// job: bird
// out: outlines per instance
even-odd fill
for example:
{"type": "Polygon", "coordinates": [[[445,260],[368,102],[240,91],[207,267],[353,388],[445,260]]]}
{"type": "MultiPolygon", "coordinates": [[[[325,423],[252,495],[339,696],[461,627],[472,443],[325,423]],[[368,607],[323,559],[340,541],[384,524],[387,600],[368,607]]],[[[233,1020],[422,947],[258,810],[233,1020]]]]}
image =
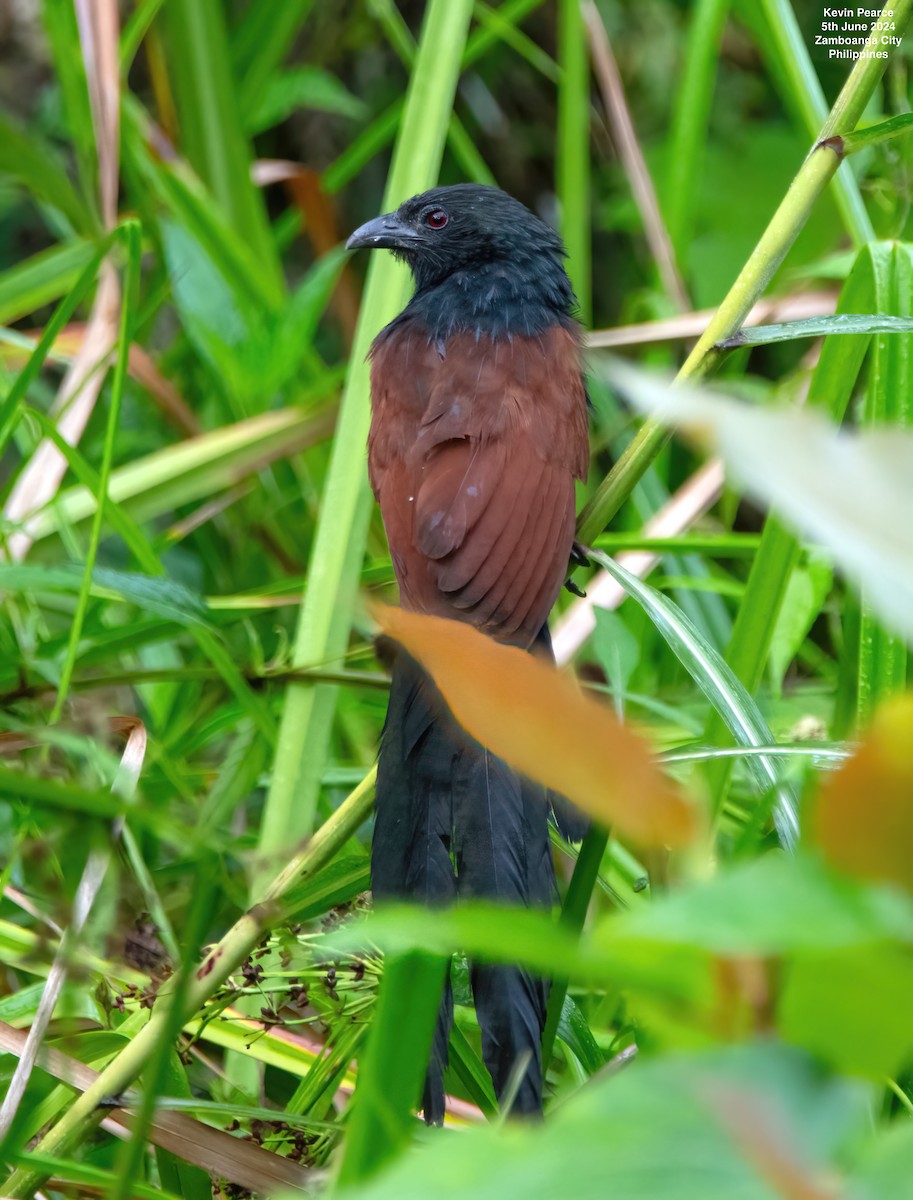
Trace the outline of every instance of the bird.
{"type": "MultiPolygon", "coordinates": [[[[575,300],[560,236],[522,203],[496,187],[464,183],[427,190],[358,228],[348,239],[347,249],[387,249],[411,268],[415,291],[401,313],[376,335],[369,353],[371,412],[368,446],[368,476],[381,511],[403,609],[467,622],[492,639],[552,658],[547,618],[567,576],[575,530],[575,481],[586,478],[589,458],[588,413],[575,300]]],[[[549,832],[549,814],[569,841],[583,837],[586,822],[567,802],[521,776],[471,738],[455,721],[429,674],[399,649],[393,657],[390,696],[378,756],[371,877],[374,900],[408,900],[439,908],[468,898],[549,910],[557,893],[549,832]]],[[[485,1061],[499,1102],[515,1117],[543,1112],[542,1046],[549,982],[517,966],[472,962],[470,980],[485,1061]]],[[[448,975],[432,1041],[422,1100],[423,1118],[430,1126],[444,1123],[444,1080],[453,1015],[453,993],[448,975]]]]}

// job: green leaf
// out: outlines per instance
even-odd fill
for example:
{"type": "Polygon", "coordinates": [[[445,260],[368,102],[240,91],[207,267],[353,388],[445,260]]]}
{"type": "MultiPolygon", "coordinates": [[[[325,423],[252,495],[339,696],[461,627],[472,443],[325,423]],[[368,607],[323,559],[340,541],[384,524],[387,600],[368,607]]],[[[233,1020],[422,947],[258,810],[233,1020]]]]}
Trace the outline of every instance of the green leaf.
{"type": "Polygon", "coordinates": [[[339,904],[347,902],[370,888],[370,874],[368,857],[364,854],[360,856],[352,855],[337,859],[315,875],[287,893],[283,902],[285,915],[290,920],[301,921],[315,918],[339,904]]]}
{"type": "Polygon", "coordinates": [[[836,143],[835,148],[839,153],[850,154],[913,132],[913,113],[904,113],[887,120],[832,139],[836,143]]]}
{"type": "Polygon", "coordinates": [[[366,110],[363,102],[349,92],[334,75],[318,67],[297,67],[269,77],[260,92],[254,105],[245,115],[245,123],[249,133],[256,134],[279,124],[299,108],[312,109],[358,119],[363,118],[366,110]]]}
{"type": "MultiPolygon", "coordinates": [[[[54,62],[55,76],[61,91],[64,119],[74,147],[82,193],[94,207],[98,181],[98,152],[95,141],[95,128],[88,90],[86,67],[77,18],[76,7],[65,0],[44,0],[44,23],[54,62]]],[[[47,149],[34,144],[31,134],[28,155],[40,154],[47,149]]],[[[62,207],[51,195],[46,199],[53,205],[62,207]]]]}
{"type": "Polygon", "coordinates": [[[913,1175],[913,1128],[907,1120],[902,1124],[896,1123],[886,1129],[882,1126],[870,1131],[856,1159],[851,1178],[854,1196],[858,1195],[863,1200],[881,1200],[888,1197],[902,1197],[913,1175]]]}
{"type": "Polygon", "coordinates": [[[72,288],[80,273],[93,258],[96,249],[91,242],[76,240],[44,250],[0,274],[0,324],[7,324],[20,319],[46,304],[58,299],[72,288]]]}
{"type": "Polygon", "coordinates": [[[795,568],[789,580],[771,642],[769,654],[770,670],[775,680],[782,681],[787,669],[797,654],[812,626],[820,613],[833,582],[833,574],[829,563],[819,557],[811,556],[806,565],[795,568]]]}
{"type": "Polygon", "coordinates": [[[248,112],[293,45],[295,37],[313,7],[314,0],[285,0],[281,5],[249,4],[232,32],[231,47],[236,76],[240,81],[240,105],[242,114],[248,112]]]}
{"type": "Polygon", "coordinates": [[[616,707],[621,708],[626,687],[640,659],[640,644],[617,613],[597,607],[594,611],[596,624],[592,639],[593,650],[606,675],[616,700],[616,707]]]}
{"type": "Polygon", "coordinates": [[[746,327],[718,344],[719,348],[730,349],[746,346],[762,345],[794,340],[802,338],[835,335],[869,335],[877,333],[913,333],[913,318],[880,314],[865,314],[845,313],[765,326],[746,327]]]}
{"type": "MultiPolygon", "coordinates": [[[[10,1161],[20,1166],[27,1166],[63,1181],[87,1185],[94,1194],[115,1185],[118,1177],[115,1173],[95,1166],[52,1155],[46,1155],[31,1151],[10,1152],[10,1161]]],[[[166,1191],[144,1183],[133,1183],[131,1194],[136,1196],[138,1200],[180,1200],[174,1192],[166,1191]]]]}
{"type": "MultiPolygon", "coordinates": [[[[860,619],[858,662],[857,710],[860,725],[866,725],[882,699],[904,688],[907,674],[907,654],[903,642],[876,619],[877,603],[870,595],[871,585],[864,581],[860,619]]],[[[913,335],[894,338],[874,337],[871,349],[871,365],[865,399],[863,424],[876,431],[890,426],[906,428],[908,433],[913,422],[913,335]]],[[[913,245],[897,242],[870,246],[875,307],[905,314],[913,330],[913,245]]]]}
{"type": "Polygon", "coordinates": [[[808,1196],[818,1175],[832,1171],[843,1143],[866,1127],[866,1093],[849,1084],[821,1079],[821,1073],[800,1054],[770,1044],[633,1064],[617,1077],[593,1082],[560,1108],[544,1125],[517,1125],[500,1130],[483,1129],[436,1141],[392,1168],[373,1184],[340,1194],[366,1200],[424,1200],[429,1197],[492,1200],[523,1196],[524,1200],[550,1200],[570,1193],[582,1200],[611,1196],[623,1200],[766,1200],[785,1193],[775,1186],[774,1163],[794,1181],[806,1180],[808,1196]]]}
{"type": "MultiPolygon", "coordinates": [[[[145,612],[158,614],[182,626],[208,624],[208,611],[204,598],[175,581],[96,566],[92,572],[92,594],[99,596],[107,596],[128,601],[145,612]]],[[[58,568],[27,565],[0,564],[0,589],[23,593],[47,591],[79,594],[82,580],[82,568],[75,564],[58,568]]]]}
{"type": "Polygon", "coordinates": [[[565,995],[557,1028],[557,1035],[575,1055],[588,1074],[593,1075],[605,1064],[605,1058],[594,1037],[586,1018],[580,1008],[569,995],[565,995]]]}
{"type": "Polygon", "coordinates": [[[845,1074],[860,1074],[878,1081],[906,1065],[913,1054],[913,1030],[907,1017],[913,1005],[913,962],[908,952],[884,945],[840,949],[837,953],[808,952],[786,967],[784,988],[778,1007],[777,1027],[784,1039],[817,1055],[845,1074]]]}
{"type": "Polygon", "coordinates": [[[883,944],[887,939],[913,944],[913,901],[891,889],[859,886],[830,873],[814,859],[772,852],[752,862],[722,871],[711,880],[679,890],[614,920],[603,921],[593,940],[608,953],[617,952],[626,944],[690,946],[721,955],[742,956],[837,951],[883,944]]]}
{"type": "MultiPolygon", "coordinates": [[[[330,424],[325,417],[294,407],[262,414],[155,451],[112,472],[109,494],[138,520],[147,520],[172,511],[176,506],[216,495],[276,459],[286,458],[329,434],[330,424]]],[[[36,516],[33,531],[36,541],[58,531],[62,525],[84,521],[94,513],[96,502],[94,495],[82,486],[67,489],[53,506],[36,516]]]]}

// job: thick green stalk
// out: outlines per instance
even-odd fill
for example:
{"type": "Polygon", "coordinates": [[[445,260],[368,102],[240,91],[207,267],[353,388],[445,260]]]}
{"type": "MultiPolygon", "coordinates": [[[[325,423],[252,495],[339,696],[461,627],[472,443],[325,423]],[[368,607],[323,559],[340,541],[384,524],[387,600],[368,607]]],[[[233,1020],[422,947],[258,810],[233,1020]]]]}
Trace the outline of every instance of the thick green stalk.
{"type": "MultiPolygon", "coordinates": [[[[722,355],[716,345],[736,333],[779,267],[808,218],[815,203],[836,172],[842,158],[824,142],[835,135],[853,131],[885,69],[888,59],[858,58],[813,147],[741,273],[679,373],[678,380],[698,379],[716,368],[722,355]]],[[[647,420],[579,517],[578,540],[585,544],[591,542],[615,515],[667,439],[667,431],[653,420],[647,420]]],[[[898,36],[903,34],[913,14],[913,0],[891,0],[887,8],[893,9],[893,19],[898,36]]],[[[874,50],[881,50],[874,33],[867,45],[874,50]]]]}
{"type": "Polygon", "coordinates": [[[588,326],[592,320],[590,218],[589,116],[589,67],[586,31],[579,0],[558,0],[558,58],[560,73],[558,96],[557,164],[557,189],[561,213],[561,230],[568,252],[568,269],[578,301],[581,320],[588,326]]]}
{"type": "MultiPolygon", "coordinates": [[[[369,371],[365,359],[373,336],[400,310],[408,288],[405,270],[385,254],[371,260],[314,543],[293,655],[292,666],[326,665],[339,659],[346,647],[370,512],[370,502],[364,465],[369,416],[369,371]]],[[[472,0],[432,0],[428,7],[384,199],[387,209],[433,183],[440,164],[472,9],[472,0]]],[[[259,849],[265,857],[280,854],[311,830],[316,810],[320,766],[325,758],[337,690],[291,685],[287,693],[268,798],[265,806],[259,849]]]]}
{"type": "MultiPolygon", "coordinates": [[[[183,1007],[184,1021],[197,1012],[228,979],[273,925],[283,918],[283,896],[326,865],[356,831],[371,809],[375,774],[373,769],[306,846],[263,891],[262,899],[248,910],[209,953],[186,986],[183,1007]]],[[[35,1149],[39,1154],[60,1157],[81,1139],[104,1114],[105,1101],[124,1092],[138,1077],[158,1047],[161,1034],[169,1022],[170,1002],[175,993],[162,991],[148,1021],[127,1046],[98,1076],[91,1086],[77,1098],[61,1119],[44,1135],[35,1149]]],[[[12,1198],[30,1196],[46,1176],[39,1170],[27,1167],[16,1170],[2,1185],[3,1195],[12,1198]]]]}

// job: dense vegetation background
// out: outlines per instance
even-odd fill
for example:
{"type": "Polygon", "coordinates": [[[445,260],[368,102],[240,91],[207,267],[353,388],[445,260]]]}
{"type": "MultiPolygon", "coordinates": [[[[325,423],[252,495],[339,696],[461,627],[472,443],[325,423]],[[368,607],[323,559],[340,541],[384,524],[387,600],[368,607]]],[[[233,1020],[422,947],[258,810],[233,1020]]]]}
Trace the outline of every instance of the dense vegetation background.
{"type": "MultiPolygon", "coordinates": [[[[823,16],[817,0],[542,0],[315,3],[311,0],[47,0],[0,12],[0,1090],[4,1195],[228,1196],[334,1186],[356,1196],[515,1196],[882,1198],[913,1195],[913,901],[913,710],[903,695],[913,620],[913,332],[913,159],[904,130],[913,95],[909,38],[885,67],[852,68],[812,47],[823,16]],[[339,246],[355,225],[438,180],[496,182],[562,229],[589,342],[594,454],[581,537],[617,558],[575,572],[587,599],[562,598],[554,627],[559,654],[604,701],[604,742],[577,745],[538,692],[540,754],[591,771],[585,804],[613,830],[573,850],[556,845],[565,904],[560,926],[526,913],[382,914],[364,933],[372,769],[386,694],[366,598],[394,600],[392,567],[364,474],[367,345],[408,293],[403,271],[387,257],[349,262],[339,246]],[[430,1137],[412,1117],[444,955],[454,951],[456,1000],[469,1001],[463,952],[521,960],[554,975],[545,1128],[499,1130],[471,1007],[459,1007],[449,1077],[451,1128],[430,1137]],[[723,393],[679,392],[683,436],[667,441],[648,417],[681,364],[692,381],[714,369],[723,393]],[[639,728],[663,762],[632,799],[624,788],[643,746],[617,740],[616,717],[639,728]],[[718,350],[763,293],[776,301],[751,322],[811,321],[718,350]],[[842,164],[817,135],[849,133],[872,128],[842,164]],[[727,300],[710,337],[694,347],[712,308],[727,300]]],[[[444,645],[442,687],[465,663],[444,645]]],[[[896,0],[893,19],[902,34],[913,4],[896,0]]]]}

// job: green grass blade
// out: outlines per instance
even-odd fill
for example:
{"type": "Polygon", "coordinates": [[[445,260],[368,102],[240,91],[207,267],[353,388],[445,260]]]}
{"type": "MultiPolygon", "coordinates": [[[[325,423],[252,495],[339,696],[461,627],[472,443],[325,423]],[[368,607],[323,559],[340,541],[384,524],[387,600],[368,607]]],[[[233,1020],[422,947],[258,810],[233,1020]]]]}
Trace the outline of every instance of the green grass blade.
{"type": "MultiPolygon", "coordinates": [[[[322,178],[324,189],[331,194],[337,192],[360,173],[363,167],[390,142],[397,129],[404,102],[400,99],[395,101],[363,131],[337,159],[327,167],[322,178]]],[[[504,27],[512,28],[542,4],[543,0],[507,0],[497,11],[498,21],[485,23],[483,27],[474,31],[467,41],[462,64],[463,70],[467,69],[485,55],[502,37],[504,27]]]]}
{"type": "Polygon", "coordinates": [[[664,207],[669,234],[680,262],[685,262],[691,237],[703,146],[707,133],[723,28],[730,6],[730,0],[697,0],[693,7],[685,53],[685,65],[674,108],[664,207]]]}
{"type": "Polygon", "coordinates": [[[0,116],[0,172],[16,180],[34,197],[60,212],[75,232],[87,236],[95,234],[99,228],[97,217],[75,190],[52,148],[32,130],[27,134],[5,116],[0,116]]]}
{"type": "Polygon", "coordinates": [[[862,149],[878,145],[913,132],[913,114],[905,113],[872,126],[839,137],[839,146],[844,154],[852,154],[862,149]]]}
{"type": "MultiPolygon", "coordinates": [[[[333,426],[330,417],[295,407],[262,414],[161,449],[112,471],[109,494],[136,523],[170,512],[177,506],[216,495],[271,462],[294,454],[329,435],[333,426]]],[[[91,489],[80,485],[64,492],[54,506],[37,515],[32,532],[36,541],[50,536],[66,525],[88,520],[97,510],[97,500],[91,489]]],[[[118,531],[126,538],[122,526],[118,531]]]]}
{"type": "Polygon", "coordinates": [[[126,249],[126,266],[122,296],[119,329],[100,473],[96,512],[91,529],[82,584],[78,598],[55,702],[50,719],[52,724],[58,720],[66,700],[75,663],[92,584],[92,575],[101,538],[102,525],[118,430],[138,295],[141,260],[141,227],[131,219],[120,230],[126,249]]]}
{"type": "Polygon", "coordinates": [[[556,162],[556,187],[561,213],[561,230],[568,252],[568,271],[578,300],[580,319],[588,327],[592,319],[591,241],[590,216],[590,76],[586,32],[579,0],[558,0],[558,60],[560,72],[558,99],[556,162]]]}
{"type": "Polygon", "coordinates": [[[61,89],[65,121],[75,150],[82,195],[94,218],[96,201],[98,176],[98,161],[91,107],[88,92],[85,64],[77,22],[75,5],[68,0],[44,0],[44,22],[55,65],[55,74],[61,89]]]}
{"type": "MultiPolygon", "coordinates": [[[[113,1189],[118,1179],[113,1172],[72,1160],[27,1151],[13,1152],[9,1155],[10,1162],[16,1165],[37,1170],[62,1182],[87,1186],[95,1194],[103,1189],[113,1189]]],[[[179,1200],[175,1193],[140,1182],[133,1182],[132,1193],[139,1200],[179,1200]]]]}
{"type": "MultiPolygon", "coordinates": [[[[872,353],[863,420],[866,425],[878,427],[888,424],[903,427],[913,424],[913,337],[910,333],[899,337],[876,336],[872,342],[872,353]]],[[[867,724],[879,702],[887,696],[904,688],[907,676],[907,650],[903,639],[885,629],[876,618],[867,602],[864,588],[860,622],[858,670],[857,710],[860,725],[867,724]]],[[[869,246],[874,287],[873,309],[913,315],[913,245],[906,243],[877,243],[869,246]]]]}
{"type": "Polygon", "coordinates": [[[803,338],[833,335],[870,335],[875,333],[906,334],[913,332],[913,318],[885,313],[875,314],[859,314],[855,313],[813,318],[780,324],[743,329],[720,345],[728,349],[751,345],[763,345],[784,342],[803,338]]]}
{"type": "MultiPolygon", "coordinates": [[[[590,902],[608,842],[608,831],[594,825],[587,833],[578,856],[562,909],[562,923],[573,936],[579,936],[583,929],[590,902]]],[[[567,997],[568,979],[553,979],[549,995],[545,1028],[543,1034],[542,1050],[543,1070],[547,1069],[567,997]]]]}
{"type": "Polygon", "coordinates": [[[447,959],[416,952],[387,956],[376,1011],[365,1056],[362,1060],[338,1183],[343,1187],[353,1185],[377,1172],[409,1143],[414,1123],[413,1111],[420,1095],[440,999],[447,959]]]}
{"type": "MultiPolygon", "coordinates": [[[[319,518],[293,655],[295,666],[332,661],[345,650],[370,508],[363,458],[369,420],[369,370],[364,358],[374,336],[397,312],[406,296],[405,270],[387,256],[375,256],[371,262],[319,518]]],[[[471,0],[433,0],[428,6],[384,202],[386,208],[433,183],[440,162],[471,12],[471,0]]],[[[277,854],[312,828],[317,804],[316,772],[322,769],[336,690],[328,688],[304,689],[292,686],[287,693],[269,793],[264,811],[259,845],[262,855],[277,854]]]]}
{"type": "Polygon", "coordinates": [[[192,3],[168,3],[163,10],[169,55],[169,66],[180,117],[182,144],[190,161],[229,220],[236,233],[250,246],[258,263],[261,284],[278,303],[284,290],[281,270],[265,212],[263,195],[249,177],[252,154],[243,132],[237,86],[233,77],[223,10],[219,0],[196,0],[192,3]]]}
{"type": "Polygon", "coordinates": [[[240,110],[244,115],[254,108],[263,89],[291,47],[297,33],[313,8],[314,0],[285,0],[281,5],[265,4],[250,4],[232,35],[231,42],[235,74],[239,80],[240,110]]]}
{"type": "Polygon", "coordinates": [[[142,42],[165,0],[139,0],[123,27],[120,39],[120,62],[122,74],[126,77],[142,42]]]}
{"type": "Polygon", "coordinates": [[[279,311],[283,297],[269,275],[263,272],[256,254],[244,231],[236,229],[229,214],[213,201],[213,196],[182,160],[162,162],[154,149],[155,140],[148,115],[133,95],[127,95],[122,106],[124,168],[132,173],[139,204],[144,210],[144,222],[153,228],[160,218],[160,207],[169,212],[191,237],[198,241],[240,299],[262,305],[267,311],[279,311]]]}
{"type": "Polygon", "coordinates": [[[87,296],[96,277],[101,263],[117,234],[116,230],[104,240],[80,274],[75,283],[56,309],[25,366],[0,404],[0,454],[2,454],[19,417],[19,410],[29,388],[36,379],[57,337],[70,319],[79,303],[87,296]]]}
{"type": "Polygon", "coordinates": [[[94,256],[95,248],[89,241],[72,241],[42,251],[4,272],[0,278],[0,325],[4,325],[30,314],[47,303],[57,300],[74,286],[81,272],[94,256]]]}
{"type": "MultiPolygon", "coordinates": [[[[826,100],[808,49],[808,41],[799,26],[790,0],[751,0],[742,0],[741,10],[750,25],[764,24],[764,35],[761,39],[781,78],[786,103],[800,119],[808,136],[814,137],[827,113],[826,100]]],[[[848,232],[857,246],[874,238],[874,231],[857,183],[850,170],[837,173],[832,184],[835,199],[848,232]]],[[[838,128],[833,131],[840,134],[850,131],[838,128]]]]}
{"type": "MultiPolygon", "coordinates": [[[[495,178],[475,146],[464,126],[455,113],[451,113],[447,136],[449,147],[467,180],[493,185],[495,178]]],[[[390,43],[400,58],[407,70],[412,70],[415,57],[415,42],[406,23],[393,0],[373,0],[372,11],[381,24],[390,43]]]]}
{"type": "MultiPolygon", "coordinates": [[[[672,601],[628,572],[602,552],[593,552],[594,559],[612,575],[645,610],[669,646],[718,714],[739,744],[756,748],[772,744],[775,740],[755,701],[724,660],[702,636],[672,601]]],[[[774,820],[782,845],[789,850],[795,849],[799,833],[797,800],[791,787],[782,781],[779,762],[766,757],[752,757],[747,764],[763,793],[775,787],[777,791],[774,820]]]]}

